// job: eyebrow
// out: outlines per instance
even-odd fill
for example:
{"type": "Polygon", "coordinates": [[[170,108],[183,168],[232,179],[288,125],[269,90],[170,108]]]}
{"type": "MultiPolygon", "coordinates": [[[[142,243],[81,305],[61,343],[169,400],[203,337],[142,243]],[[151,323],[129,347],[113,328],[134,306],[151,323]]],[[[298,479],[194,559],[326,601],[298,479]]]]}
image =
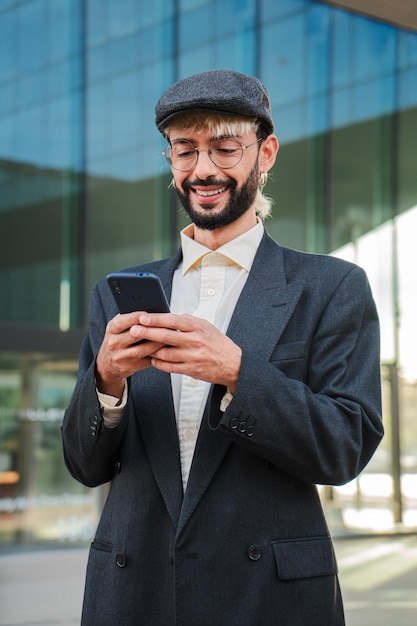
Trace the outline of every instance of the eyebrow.
{"type": "MultiPolygon", "coordinates": [[[[224,134],[222,135],[214,136],[209,139],[209,142],[213,141],[217,141],[225,139],[242,139],[241,135],[224,134]]],[[[194,141],[190,139],[180,137],[170,141],[171,145],[183,143],[187,142],[188,143],[192,143],[190,144],[195,145],[194,141]]]]}
{"type": "Polygon", "coordinates": [[[217,140],[230,139],[234,139],[241,138],[241,135],[235,134],[237,135],[229,134],[225,134],[217,136],[216,136],[211,139],[211,141],[217,140]]]}

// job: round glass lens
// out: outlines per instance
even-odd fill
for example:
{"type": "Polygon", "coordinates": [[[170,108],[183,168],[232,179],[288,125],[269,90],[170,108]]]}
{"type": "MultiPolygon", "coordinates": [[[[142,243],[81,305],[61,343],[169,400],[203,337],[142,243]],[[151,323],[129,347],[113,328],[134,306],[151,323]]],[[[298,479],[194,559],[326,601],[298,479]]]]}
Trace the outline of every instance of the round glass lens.
{"type": "MultiPolygon", "coordinates": [[[[231,168],[237,165],[242,158],[244,146],[241,145],[238,140],[231,138],[216,139],[209,142],[207,150],[210,160],[217,166],[224,169],[231,168]]],[[[173,168],[182,171],[186,171],[195,167],[197,163],[200,149],[195,147],[192,143],[186,140],[180,140],[167,148],[164,152],[165,157],[173,168]]]]}

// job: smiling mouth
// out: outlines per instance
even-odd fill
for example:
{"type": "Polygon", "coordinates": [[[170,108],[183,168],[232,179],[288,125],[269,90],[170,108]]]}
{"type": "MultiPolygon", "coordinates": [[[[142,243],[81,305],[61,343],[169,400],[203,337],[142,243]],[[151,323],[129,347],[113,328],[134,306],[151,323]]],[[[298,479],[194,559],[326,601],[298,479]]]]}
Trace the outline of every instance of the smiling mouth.
{"type": "Polygon", "coordinates": [[[212,198],[225,192],[226,191],[226,187],[219,188],[213,189],[207,190],[209,189],[204,189],[192,187],[192,190],[195,194],[205,198],[212,198]]]}

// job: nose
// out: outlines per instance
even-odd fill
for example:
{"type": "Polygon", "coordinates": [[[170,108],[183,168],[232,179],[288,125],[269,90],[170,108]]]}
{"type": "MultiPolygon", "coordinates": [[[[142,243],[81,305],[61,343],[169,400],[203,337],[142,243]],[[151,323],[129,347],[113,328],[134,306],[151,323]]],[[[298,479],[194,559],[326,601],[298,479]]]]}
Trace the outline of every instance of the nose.
{"type": "Polygon", "coordinates": [[[198,158],[197,163],[194,169],[194,173],[198,178],[203,179],[217,174],[219,168],[214,164],[209,155],[209,148],[198,151],[198,158]]]}

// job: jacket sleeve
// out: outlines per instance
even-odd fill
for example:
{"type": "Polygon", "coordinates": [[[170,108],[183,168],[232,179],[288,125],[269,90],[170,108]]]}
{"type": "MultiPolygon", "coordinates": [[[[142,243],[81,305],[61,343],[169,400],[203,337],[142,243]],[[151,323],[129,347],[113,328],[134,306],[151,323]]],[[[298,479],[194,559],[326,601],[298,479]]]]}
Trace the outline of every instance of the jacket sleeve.
{"type": "Polygon", "coordinates": [[[306,307],[302,324],[299,317],[294,323],[300,336],[297,342],[277,344],[274,361],[268,360],[260,354],[248,349],[243,350],[240,375],[233,399],[224,413],[220,411],[220,400],[225,389],[214,389],[209,416],[209,425],[242,446],[269,461],[277,467],[305,482],[337,485],[347,482],[357,476],[369,461],[382,437],[379,341],[379,324],[375,306],[365,273],[354,265],[336,287],[317,319],[308,320],[310,310],[306,307]],[[310,328],[308,339],[302,334],[301,327],[310,328]]]}
{"type": "Polygon", "coordinates": [[[116,428],[105,428],[102,413],[96,390],[95,377],[95,359],[103,338],[107,321],[97,285],[92,290],[90,301],[90,322],[88,332],[84,340],[80,351],[78,379],[68,408],[65,413],[62,428],[62,434],[65,462],[72,475],[79,481],[88,486],[93,487],[111,480],[114,473],[119,450],[123,439],[130,409],[129,402],[121,422],[116,428]]]}

